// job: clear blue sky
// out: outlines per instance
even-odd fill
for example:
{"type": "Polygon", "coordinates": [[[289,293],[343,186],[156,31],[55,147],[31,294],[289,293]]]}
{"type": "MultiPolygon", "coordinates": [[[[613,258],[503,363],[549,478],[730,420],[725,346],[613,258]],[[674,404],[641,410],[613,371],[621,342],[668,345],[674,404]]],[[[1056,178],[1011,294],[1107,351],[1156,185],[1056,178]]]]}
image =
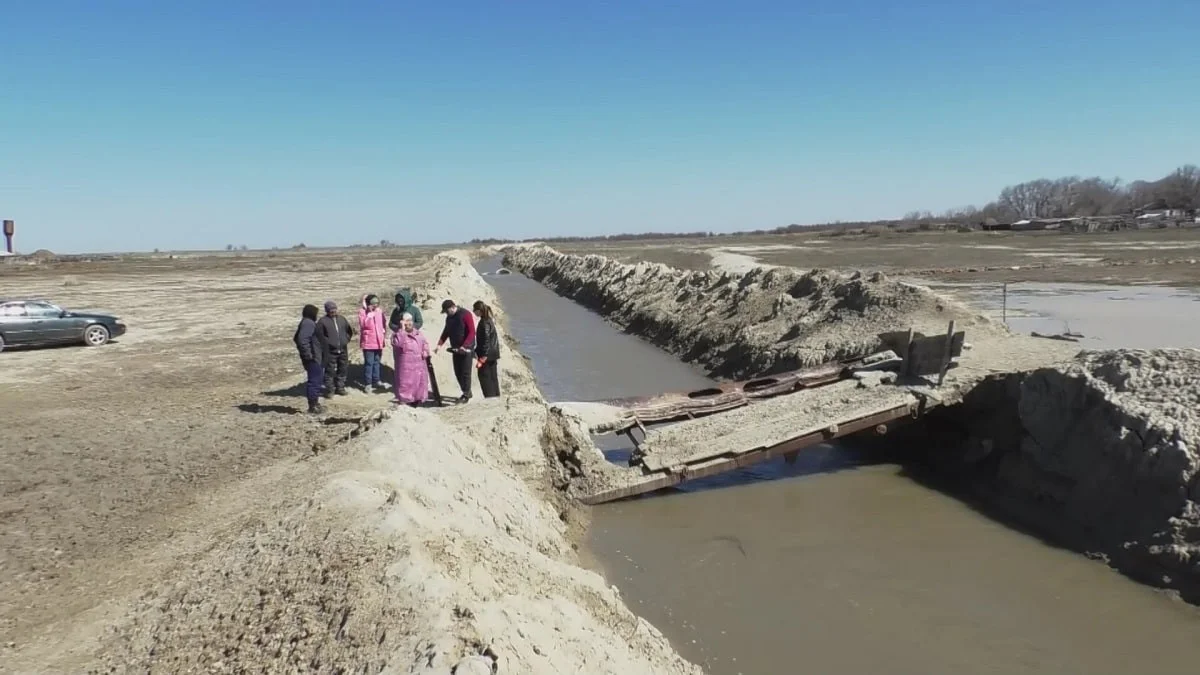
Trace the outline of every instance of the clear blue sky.
{"type": "Polygon", "coordinates": [[[1200,0],[1037,0],[589,2],[585,0],[457,2],[72,2],[0,0],[0,215],[18,220],[18,248],[74,251],[373,243],[385,238],[401,243],[655,230],[733,230],[838,220],[871,219],[990,201],[1006,183],[1070,174],[1157,178],[1183,163],[1200,161],[1200,0]]]}

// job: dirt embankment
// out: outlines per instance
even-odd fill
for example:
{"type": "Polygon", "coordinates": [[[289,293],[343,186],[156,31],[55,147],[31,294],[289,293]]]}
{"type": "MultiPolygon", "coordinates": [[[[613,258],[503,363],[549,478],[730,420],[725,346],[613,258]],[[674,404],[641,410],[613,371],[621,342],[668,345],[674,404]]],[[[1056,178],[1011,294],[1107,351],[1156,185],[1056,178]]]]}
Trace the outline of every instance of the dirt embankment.
{"type": "Polygon", "coordinates": [[[507,248],[508,263],[555,290],[597,311],[629,331],[724,376],[745,377],[811,363],[860,355],[883,345],[880,335],[910,326],[932,331],[954,318],[975,344],[952,373],[945,391],[947,401],[963,401],[938,411],[900,437],[888,436],[891,446],[908,440],[919,458],[941,471],[952,471],[958,485],[996,514],[1011,517],[1056,541],[1106,560],[1115,567],[1147,583],[1176,589],[1192,602],[1200,601],[1200,353],[1194,350],[1116,351],[1075,354],[1070,345],[1017,336],[926,289],[871,275],[757,269],[742,275],[713,272],[686,273],[658,264],[625,265],[599,256],[568,256],[542,246],[507,248]]]}
{"type": "MultiPolygon", "coordinates": [[[[451,673],[521,672],[698,673],[699,669],[680,658],[657,630],[628,610],[601,576],[579,567],[572,540],[581,522],[554,486],[562,483],[558,447],[572,446],[598,454],[578,424],[552,411],[540,397],[529,368],[510,342],[501,366],[505,397],[441,409],[399,409],[374,430],[299,463],[293,461],[250,478],[224,494],[215,509],[242,502],[253,509],[250,526],[230,530],[214,520],[208,531],[195,533],[207,546],[161,575],[144,581],[137,597],[113,598],[105,608],[57,625],[55,634],[4,655],[17,671],[110,672],[277,672],[281,671],[451,673]]],[[[494,294],[471,267],[465,253],[439,255],[434,283],[423,295],[428,316],[436,320],[435,304],[443,297],[483,299],[496,306],[494,294]]]]}
{"type": "Polygon", "coordinates": [[[914,446],[933,450],[920,458],[996,513],[1056,542],[1097,557],[1144,583],[1176,590],[1189,602],[1200,604],[1200,350],[1170,349],[1150,351],[1111,351],[1082,353],[1065,367],[1039,369],[988,378],[969,392],[961,405],[935,412],[925,425],[912,427],[914,446]]]}
{"type": "Polygon", "coordinates": [[[892,280],[880,273],[851,275],[817,269],[806,273],[786,268],[754,269],[744,274],[713,271],[685,272],[657,263],[624,264],[601,256],[568,256],[546,246],[509,247],[504,251],[510,265],[561,294],[595,310],[628,332],[641,336],[686,361],[700,364],[719,377],[743,378],[862,355],[883,348],[882,333],[912,328],[929,333],[944,332],[948,321],[957,320],[960,329],[997,333],[1001,329],[963,306],[920,287],[892,280]]]}

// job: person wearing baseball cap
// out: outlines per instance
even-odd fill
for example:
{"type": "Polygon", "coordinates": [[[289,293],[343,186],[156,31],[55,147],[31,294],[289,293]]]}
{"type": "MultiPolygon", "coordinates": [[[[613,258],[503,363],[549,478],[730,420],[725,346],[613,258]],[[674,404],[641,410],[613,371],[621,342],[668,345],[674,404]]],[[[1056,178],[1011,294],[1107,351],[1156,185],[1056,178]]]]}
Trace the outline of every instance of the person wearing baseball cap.
{"type": "Polygon", "coordinates": [[[459,403],[467,403],[471,397],[472,365],[474,361],[475,333],[475,322],[471,311],[458,307],[453,300],[447,299],[442,304],[442,312],[446,317],[445,326],[437,345],[436,352],[449,340],[455,376],[462,392],[459,403]]]}
{"type": "Polygon", "coordinates": [[[326,315],[317,323],[317,337],[323,349],[324,383],[324,397],[329,398],[334,394],[345,395],[348,370],[348,346],[355,333],[346,318],[339,313],[337,303],[328,299],[324,304],[326,315]]]}

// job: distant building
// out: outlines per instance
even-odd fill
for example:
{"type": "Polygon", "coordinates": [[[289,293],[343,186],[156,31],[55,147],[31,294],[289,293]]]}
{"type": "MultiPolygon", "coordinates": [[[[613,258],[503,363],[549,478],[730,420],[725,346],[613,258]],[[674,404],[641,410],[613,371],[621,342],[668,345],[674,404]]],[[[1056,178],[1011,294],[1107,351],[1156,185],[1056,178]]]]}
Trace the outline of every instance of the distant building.
{"type": "Polygon", "coordinates": [[[1156,209],[1147,211],[1137,216],[1138,219],[1155,219],[1188,218],[1195,217],[1195,209],[1156,209]]]}

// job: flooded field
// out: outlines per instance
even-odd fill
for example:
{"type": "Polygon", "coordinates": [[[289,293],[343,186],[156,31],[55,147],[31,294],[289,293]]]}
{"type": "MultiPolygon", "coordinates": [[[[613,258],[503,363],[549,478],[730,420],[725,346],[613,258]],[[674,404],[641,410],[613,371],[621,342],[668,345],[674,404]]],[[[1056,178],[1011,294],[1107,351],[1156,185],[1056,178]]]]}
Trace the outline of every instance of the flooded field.
{"type": "Polygon", "coordinates": [[[1007,284],[1007,302],[1002,284],[962,284],[932,283],[926,284],[939,292],[957,297],[980,309],[997,321],[1005,320],[1012,331],[1022,333],[1059,334],[1065,331],[1081,334],[1080,348],[1093,349],[1122,348],[1150,348],[1166,346],[1200,347],[1200,291],[1155,285],[1121,286],[1098,284],[1028,282],[1007,284]]]}
{"type": "MultiPolygon", "coordinates": [[[[1141,670],[1163,673],[1191,673],[1200,654],[1200,612],[1122,577],[1103,566],[992,521],[946,493],[907,474],[905,468],[837,446],[821,446],[803,454],[794,467],[774,462],[690,486],[688,491],[607,505],[594,510],[590,549],[633,608],[664,631],[681,652],[713,673],[812,672],[1126,673],[1141,670]]],[[[524,352],[532,359],[539,383],[550,399],[593,399],[696,387],[704,382],[702,375],[642,342],[617,331],[593,314],[518,275],[486,277],[496,286],[524,352]]],[[[1157,345],[1200,346],[1197,324],[1181,329],[1174,317],[1197,314],[1194,295],[1168,290],[1035,287],[1009,289],[1010,324],[1019,331],[1061,332],[1063,321],[1089,337],[1080,347],[1157,345]],[[1131,321],[1117,306],[1144,311],[1131,321]]],[[[613,459],[628,450],[612,439],[601,439],[613,459]]],[[[956,293],[988,295],[991,287],[954,289],[956,293]]]]}

